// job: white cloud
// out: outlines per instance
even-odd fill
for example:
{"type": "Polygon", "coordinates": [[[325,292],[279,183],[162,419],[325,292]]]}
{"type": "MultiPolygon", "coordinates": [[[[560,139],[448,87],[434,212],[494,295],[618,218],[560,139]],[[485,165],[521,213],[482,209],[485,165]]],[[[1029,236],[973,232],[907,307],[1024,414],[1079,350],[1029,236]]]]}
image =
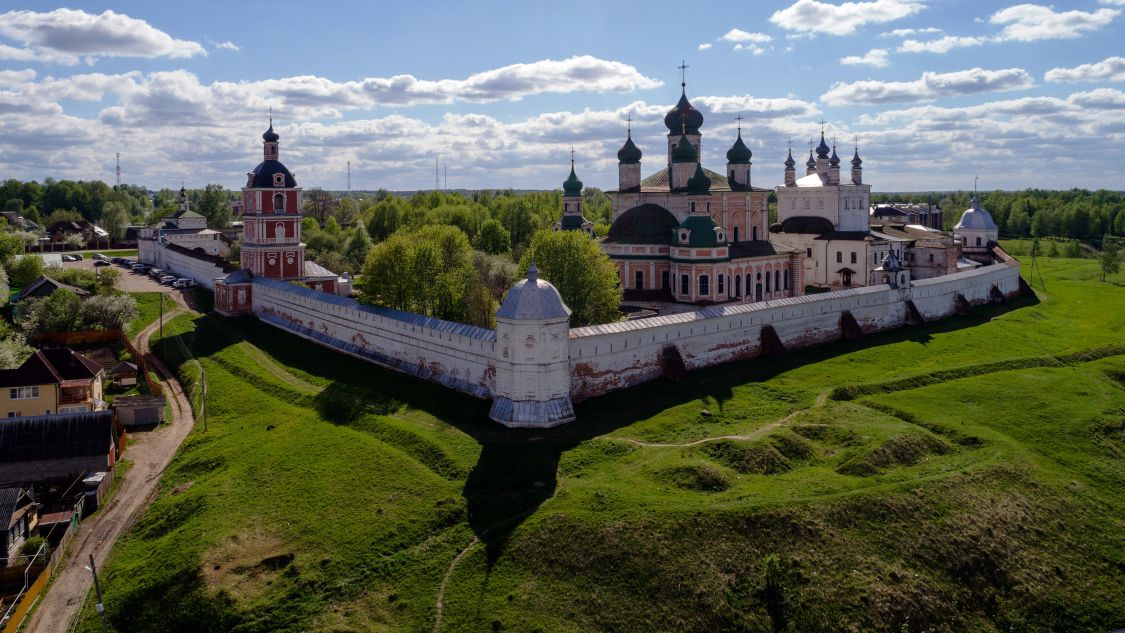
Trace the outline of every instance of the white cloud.
{"type": "Polygon", "coordinates": [[[713,44],[709,43],[702,43],[698,45],[698,50],[701,51],[707,50],[711,48],[713,44]]]}
{"type": "MultiPolygon", "coordinates": [[[[1045,80],[1050,82],[1065,83],[1111,81],[1125,81],[1125,58],[1113,56],[1099,62],[1079,65],[1073,68],[1056,67],[1047,71],[1044,76],[1045,80]]],[[[1121,0],[1124,4],[1125,0],[1121,0]]]]}
{"type": "Polygon", "coordinates": [[[754,33],[744,31],[736,28],[733,28],[718,39],[724,41],[740,43],[769,43],[773,38],[766,34],[754,32],[754,33]]]}
{"type": "Polygon", "coordinates": [[[782,117],[793,117],[808,118],[821,113],[814,104],[794,98],[756,98],[749,95],[740,96],[705,96],[692,99],[693,103],[703,111],[719,114],[724,113],[741,113],[746,119],[770,119],[782,117]]]}
{"type": "Polygon", "coordinates": [[[754,55],[760,55],[764,53],[766,49],[756,44],[751,43],[747,44],[736,44],[733,48],[733,50],[738,51],[744,50],[749,51],[754,55]]]}
{"type": "Polygon", "coordinates": [[[920,0],[879,0],[856,2],[847,2],[837,5],[815,0],[797,0],[793,5],[775,12],[770,18],[771,22],[787,30],[802,32],[816,32],[837,35],[849,35],[865,24],[874,23],[884,23],[914,15],[922,10],[925,6],[920,0]]]}
{"type": "Polygon", "coordinates": [[[967,70],[945,73],[925,72],[919,80],[904,82],[889,82],[870,80],[847,83],[837,82],[821,97],[822,101],[830,105],[867,104],[924,101],[944,97],[1024,89],[1034,84],[1026,70],[1019,68],[992,70],[975,68],[967,70]]]}
{"type": "Polygon", "coordinates": [[[1125,0],[1098,0],[1102,4],[1108,5],[1125,6],[1125,0]]]}
{"type": "Polygon", "coordinates": [[[999,37],[1002,41],[1033,41],[1049,39],[1070,39],[1080,37],[1083,32],[1097,30],[1109,24],[1122,12],[1118,10],[1105,8],[1090,12],[1076,10],[1057,12],[1048,6],[1029,4],[1019,4],[1001,10],[992,15],[989,21],[994,24],[1005,25],[999,37]]]}
{"type": "Polygon", "coordinates": [[[915,53],[921,53],[923,52],[943,54],[955,48],[969,47],[982,45],[983,41],[975,37],[955,36],[945,36],[936,40],[922,41],[914,40],[910,39],[903,41],[896,52],[915,53]]]}
{"type": "Polygon", "coordinates": [[[227,40],[222,42],[211,42],[214,48],[223,50],[240,51],[241,47],[231,41],[227,40]]]}
{"type": "Polygon", "coordinates": [[[10,11],[0,15],[0,35],[21,44],[22,48],[0,45],[0,59],[51,62],[72,65],[83,59],[91,61],[101,57],[183,58],[206,54],[205,49],[197,42],[176,39],[144,21],[108,10],[100,14],[91,14],[80,10],[58,9],[45,13],[30,11],[10,11]]]}
{"type": "Polygon", "coordinates": [[[914,35],[934,34],[942,32],[941,28],[931,27],[918,29],[910,28],[897,29],[887,32],[881,33],[879,37],[891,37],[896,38],[914,35]]]}
{"type": "Polygon", "coordinates": [[[862,56],[847,56],[841,59],[840,63],[846,65],[867,65],[875,67],[885,67],[888,63],[888,51],[885,49],[872,49],[862,56]]]}

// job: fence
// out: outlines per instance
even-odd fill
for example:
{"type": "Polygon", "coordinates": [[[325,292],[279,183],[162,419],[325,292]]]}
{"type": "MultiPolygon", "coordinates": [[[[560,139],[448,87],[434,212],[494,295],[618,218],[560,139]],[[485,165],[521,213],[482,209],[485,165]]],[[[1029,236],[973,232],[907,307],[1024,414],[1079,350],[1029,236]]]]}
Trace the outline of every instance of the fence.
{"type": "Polygon", "coordinates": [[[70,332],[42,332],[37,339],[39,344],[74,346],[81,346],[117,342],[123,335],[123,331],[116,329],[104,329],[100,330],[85,330],[70,332]]]}
{"type": "Polygon", "coordinates": [[[44,562],[46,543],[42,546],[31,559],[24,571],[24,587],[15,597],[13,602],[0,619],[0,623],[3,627],[2,633],[16,633],[21,626],[26,615],[45,589],[52,575],[60,565],[66,549],[77,531],[77,513],[75,513],[65,535],[55,547],[53,553],[44,562]],[[32,572],[35,567],[35,580],[31,581],[32,572]]]}
{"type": "Polygon", "coordinates": [[[132,343],[124,333],[118,330],[120,342],[128,350],[138,367],[138,371],[142,376],[149,393],[153,395],[164,395],[163,388],[157,381],[153,380],[150,374],[147,360],[132,343]]]}

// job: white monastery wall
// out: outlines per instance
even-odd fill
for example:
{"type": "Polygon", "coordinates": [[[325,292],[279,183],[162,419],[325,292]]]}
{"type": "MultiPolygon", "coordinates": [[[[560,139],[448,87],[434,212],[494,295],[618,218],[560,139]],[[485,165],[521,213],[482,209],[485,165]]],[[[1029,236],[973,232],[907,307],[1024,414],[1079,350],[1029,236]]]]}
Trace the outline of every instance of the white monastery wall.
{"type": "MultiPolygon", "coordinates": [[[[699,311],[567,330],[565,322],[560,323],[561,349],[552,347],[548,329],[534,328],[536,334],[520,330],[535,323],[508,324],[499,346],[497,331],[374,306],[278,280],[255,278],[252,283],[253,312],[263,321],[338,351],[481,398],[497,397],[497,402],[518,398],[530,417],[510,426],[550,426],[573,418],[573,414],[552,416],[545,412],[553,407],[568,413],[570,400],[582,400],[657,378],[664,373],[661,360],[665,347],[674,345],[688,370],[754,357],[762,352],[762,330],[770,325],[786,350],[842,339],[846,312],[850,314],[865,335],[907,324],[909,300],[926,321],[950,316],[959,308],[958,294],[972,305],[995,301],[993,287],[1008,298],[1019,293],[1019,264],[1015,260],[941,277],[917,281],[905,289],[881,285],[739,305],[718,306],[699,311]],[[561,358],[561,385],[550,377],[561,358]],[[567,369],[569,373],[569,395],[567,399],[567,369]]],[[[219,276],[211,271],[203,279],[219,276]]]]}
{"type": "Polygon", "coordinates": [[[496,362],[496,331],[363,304],[351,299],[272,279],[255,278],[252,287],[253,311],[264,321],[318,343],[391,369],[440,383],[450,388],[483,398],[490,396],[495,386],[496,362]]]}
{"type": "Polygon", "coordinates": [[[989,302],[993,285],[1008,298],[1019,291],[1018,263],[995,265],[915,283],[913,287],[896,289],[883,285],[741,305],[709,308],[701,311],[570,330],[571,396],[576,400],[607,393],[659,377],[663,372],[660,358],[665,346],[675,345],[689,370],[752,357],[760,353],[762,326],[771,325],[787,350],[831,341],[842,338],[842,314],[849,311],[865,334],[902,326],[906,323],[906,301],[911,300],[926,320],[948,317],[956,311],[958,293],[972,304],[989,302]]]}
{"type": "Polygon", "coordinates": [[[189,278],[210,290],[214,291],[214,279],[223,277],[226,273],[221,267],[210,261],[199,258],[167,248],[157,248],[155,266],[179,277],[189,278]]]}

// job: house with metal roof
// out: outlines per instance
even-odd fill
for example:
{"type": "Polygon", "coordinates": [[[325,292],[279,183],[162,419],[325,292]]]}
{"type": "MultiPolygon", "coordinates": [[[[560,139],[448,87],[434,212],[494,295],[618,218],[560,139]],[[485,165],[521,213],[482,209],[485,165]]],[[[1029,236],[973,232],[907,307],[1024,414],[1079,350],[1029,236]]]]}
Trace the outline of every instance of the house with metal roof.
{"type": "Polygon", "coordinates": [[[103,397],[104,368],[69,348],[52,348],[38,350],[16,369],[0,370],[0,416],[15,417],[74,412],[96,411],[106,407],[103,397]]]}
{"type": "Polygon", "coordinates": [[[23,544],[32,534],[37,525],[37,519],[36,507],[27,490],[22,487],[9,487],[0,489],[0,543],[4,544],[0,552],[0,565],[6,565],[10,561],[20,556],[23,544]]]}
{"type": "Polygon", "coordinates": [[[118,429],[112,411],[103,410],[10,418],[0,418],[0,485],[30,485],[34,483],[60,479],[74,480],[81,475],[85,476],[112,470],[117,462],[124,432],[118,429]]]}

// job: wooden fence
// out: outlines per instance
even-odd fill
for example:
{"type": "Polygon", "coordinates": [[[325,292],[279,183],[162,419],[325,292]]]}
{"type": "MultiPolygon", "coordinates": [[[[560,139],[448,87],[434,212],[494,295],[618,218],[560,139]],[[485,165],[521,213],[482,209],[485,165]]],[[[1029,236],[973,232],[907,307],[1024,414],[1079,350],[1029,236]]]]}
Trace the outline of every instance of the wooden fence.
{"type": "Polygon", "coordinates": [[[163,387],[156,381],[152,379],[149,369],[148,361],[133,344],[124,332],[118,331],[121,343],[130,353],[138,367],[138,372],[143,379],[150,395],[164,395],[163,387]]]}
{"type": "MultiPolygon", "coordinates": [[[[2,633],[16,633],[23,623],[25,617],[45,589],[51,577],[61,563],[66,550],[78,528],[78,513],[75,512],[65,535],[55,547],[53,552],[45,564],[41,562],[37,563],[34,558],[25,571],[29,577],[25,579],[25,587],[15,598],[13,603],[3,615],[3,619],[0,623],[3,627],[2,633]],[[35,580],[29,583],[30,575],[36,575],[35,580]]],[[[41,550],[35,558],[43,555],[41,550]]]]}
{"type": "Polygon", "coordinates": [[[74,346],[82,346],[115,342],[121,339],[124,335],[122,331],[117,329],[103,329],[99,330],[85,330],[69,332],[42,332],[36,340],[40,344],[74,346]]]}

